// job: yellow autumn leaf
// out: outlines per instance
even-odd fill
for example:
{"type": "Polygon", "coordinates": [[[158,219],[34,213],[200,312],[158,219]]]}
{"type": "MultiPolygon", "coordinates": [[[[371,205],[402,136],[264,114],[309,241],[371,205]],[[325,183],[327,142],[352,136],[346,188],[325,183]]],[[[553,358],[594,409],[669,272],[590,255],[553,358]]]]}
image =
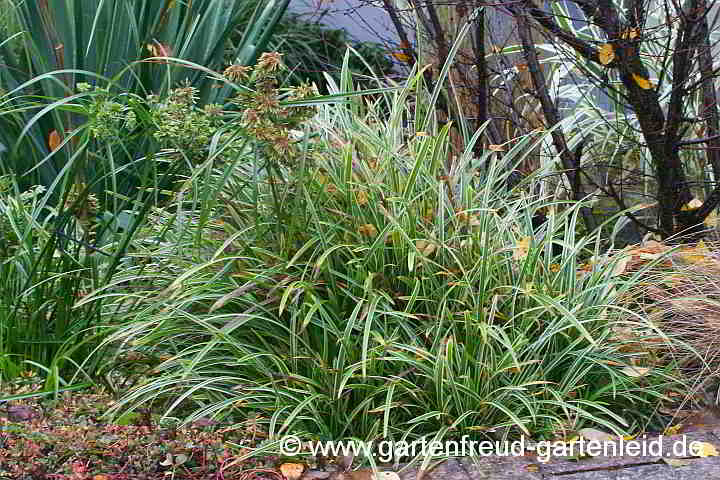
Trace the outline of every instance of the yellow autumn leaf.
{"type": "Polygon", "coordinates": [[[433,243],[426,240],[418,240],[414,243],[419,252],[425,257],[429,257],[437,249],[437,245],[433,243]]]}
{"type": "Polygon", "coordinates": [[[402,61],[400,62],[410,63],[412,59],[411,58],[410,56],[405,53],[401,52],[392,52],[391,55],[393,57],[397,60],[402,61]]]}
{"type": "Polygon", "coordinates": [[[513,248],[513,260],[523,260],[527,256],[530,246],[532,240],[532,236],[527,236],[518,240],[516,244],[513,248]]]}
{"type": "Polygon", "coordinates": [[[62,140],[57,130],[52,130],[49,135],[48,140],[48,144],[50,151],[53,151],[57,149],[60,144],[61,144],[62,140]]]}
{"type": "Polygon", "coordinates": [[[718,456],[719,454],[717,448],[713,445],[707,442],[703,442],[695,441],[690,444],[691,450],[695,455],[699,457],[704,458],[712,456],[718,456]]]}
{"type": "Polygon", "coordinates": [[[680,208],[683,211],[693,210],[701,207],[703,203],[703,202],[698,199],[695,198],[680,208]]]}
{"type": "Polygon", "coordinates": [[[430,135],[426,132],[422,131],[417,131],[415,135],[418,137],[426,137],[430,135]]]}
{"type": "Polygon", "coordinates": [[[695,247],[684,248],[678,252],[677,257],[682,263],[695,265],[707,262],[710,258],[710,253],[703,240],[700,240],[695,247]]]}
{"type": "Polygon", "coordinates": [[[663,434],[667,436],[671,436],[679,434],[681,429],[683,426],[683,424],[679,424],[675,425],[669,426],[664,430],[663,434]]]}
{"type": "Polygon", "coordinates": [[[363,206],[367,204],[368,202],[368,194],[364,191],[357,191],[355,195],[357,205],[359,206],[363,206]]]}
{"type": "Polygon", "coordinates": [[[612,44],[607,43],[601,46],[598,52],[599,60],[602,65],[607,65],[613,61],[615,57],[614,49],[612,44]]]}
{"type": "Polygon", "coordinates": [[[653,86],[651,82],[647,79],[637,74],[633,73],[632,76],[634,80],[639,87],[643,89],[649,89],[653,88],[653,86]]]}
{"type": "Polygon", "coordinates": [[[376,227],[372,224],[364,224],[358,228],[358,232],[364,236],[373,237],[377,235],[377,231],[376,227]]]}

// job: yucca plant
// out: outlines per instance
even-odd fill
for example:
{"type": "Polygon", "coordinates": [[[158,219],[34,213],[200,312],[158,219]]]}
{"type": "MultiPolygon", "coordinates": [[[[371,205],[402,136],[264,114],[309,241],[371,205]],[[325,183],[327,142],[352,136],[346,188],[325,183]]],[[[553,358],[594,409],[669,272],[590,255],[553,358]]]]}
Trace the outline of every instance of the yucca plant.
{"type": "Polygon", "coordinates": [[[60,352],[75,351],[63,360],[64,365],[86,355],[75,348],[98,320],[96,307],[72,311],[73,303],[87,291],[100,287],[125,260],[130,237],[138,230],[151,206],[172,195],[194,162],[205,161],[214,135],[222,136],[217,127],[223,108],[222,103],[242,89],[214,70],[222,71],[227,40],[241,18],[249,27],[232,55],[240,66],[255,63],[289,2],[266,1],[250,5],[243,2],[211,0],[192,2],[115,1],[6,2],[7,12],[18,32],[0,39],[0,168],[10,183],[1,200],[0,220],[10,227],[17,242],[3,258],[0,267],[5,275],[1,290],[0,351],[18,365],[27,360],[43,366],[58,365],[60,352]],[[29,206],[19,201],[40,185],[45,191],[29,206]]]}
{"type": "MultiPolygon", "coordinates": [[[[154,404],[188,421],[203,416],[265,424],[272,436],[302,432],[318,438],[411,439],[426,435],[444,438],[466,434],[480,436],[529,434],[544,438],[594,424],[620,433],[646,423],[665,392],[675,386],[671,364],[653,363],[641,379],[622,370],[650,356],[627,348],[615,329],[630,326],[666,340],[652,323],[626,309],[624,295],[637,277],[618,275],[617,257],[602,256],[597,233],[575,238],[578,205],[563,208],[551,199],[531,197],[506,188],[508,174],[543,136],[528,136],[503,155],[488,150],[480,159],[472,155],[477,132],[460,158],[449,161],[449,126],[438,126],[431,108],[434,97],[424,90],[421,72],[415,72],[400,91],[380,91],[373,100],[355,98],[352,78],[346,71],[333,93],[349,96],[345,103],[324,106],[299,136],[298,150],[268,171],[262,164],[196,176],[195,192],[217,191],[215,219],[193,234],[176,222],[158,221],[154,230],[172,232],[172,241],[159,246],[145,241],[145,265],[126,269],[109,285],[84,298],[79,307],[101,299],[108,324],[121,317],[130,321],[112,331],[101,349],[105,359],[153,358],[153,373],[125,394],[115,410],[154,404]],[[536,236],[530,219],[539,208],[555,208],[542,236],[536,236]],[[564,247],[562,255],[552,256],[553,241],[564,247]]],[[[188,219],[200,217],[178,204],[164,214],[171,220],[180,209],[188,219]]]]}
{"type": "MultiPolygon", "coordinates": [[[[9,42],[1,42],[0,55],[5,66],[0,73],[1,96],[0,139],[4,153],[0,153],[0,163],[4,171],[23,175],[24,185],[41,184],[49,186],[69,160],[80,150],[75,142],[69,142],[65,148],[53,154],[54,147],[85,121],[71,111],[46,106],[71,103],[78,83],[89,83],[119,93],[162,96],[184,82],[198,89],[200,104],[223,102],[232,90],[207,74],[209,70],[222,70],[227,40],[241,19],[248,24],[247,30],[232,56],[241,65],[252,64],[267,44],[275,24],[287,7],[288,1],[265,1],[249,6],[244,2],[217,0],[182,2],[167,1],[159,3],[139,0],[93,1],[62,2],[18,2],[9,13],[16,16],[22,31],[22,48],[19,53],[9,48],[9,42]]],[[[93,181],[109,174],[97,164],[107,164],[111,159],[103,158],[88,162],[86,176],[93,181]]],[[[126,165],[136,159],[130,151],[113,160],[126,165]]]]}

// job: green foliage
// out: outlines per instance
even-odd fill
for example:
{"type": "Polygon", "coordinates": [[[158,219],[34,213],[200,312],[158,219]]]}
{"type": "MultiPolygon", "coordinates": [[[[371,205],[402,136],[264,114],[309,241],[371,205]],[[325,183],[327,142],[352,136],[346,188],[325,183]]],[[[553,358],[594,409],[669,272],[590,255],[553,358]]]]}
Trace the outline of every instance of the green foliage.
{"type": "Polygon", "coordinates": [[[419,106],[428,98],[418,72],[400,90],[380,92],[374,103],[357,101],[349,73],[330,91],[347,96],[345,103],[323,106],[292,146],[294,161],[288,165],[275,161],[203,169],[195,173],[183,198],[149,220],[135,264],[118,273],[110,284],[84,298],[80,306],[102,299],[108,324],[122,320],[96,356],[134,353],[165,358],[145,381],[133,387],[116,406],[117,411],[159,402],[171,417],[190,400],[197,409],[184,420],[213,416],[235,421],[254,417],[265,423],[273,436],[289,432],[307,432],[321,438],[416,438],[421,435],[449,436],[530,433],[541,437],[593,424],[617,431],[631,430],[649,420],[662,393],[673,387],[671,364],[653,366],[648,375],[636,379],[621,371],[640,355],[627,350],[615,329],[628,326],[666,340],[653,324],[625,309],[624,294],[638,280],[617,277],[617,258],[601,255],[597,235],[575,239],[578,205],[551,213],[544,238],[534,238],[530,218],[547,201],[523,197],[504,188],[510,172],[543,136],[526,138],[500,159],[493,151],[476,160],[472,155],[476,134],[461,157],[446,168],[450,128],[438,126],[431,114],[420,133],[402,126],[423,113],[408,105],[411,95],[419,106]],[[566,246],[561,257],[551,257],[552,241],[566,246]],[[212,211],[191,209],[211,198],[212,211]],[[593,255],[597,261],[580,269],[581,259],[593,255]]]}
{"type": "MultiPolygon", "coordinates": [[[[209,73],[223,67],[226,42],[240,20],[248,19],[248,30],[231,55],[239,64],[252,64],[266,46],[275,24],[286,8],[287,2],[270,0],[251,8],[243,2],[227,0],[207,0],[192,2],[124,0],[89,2],[20,2],[11,11],[24,32],[19,53],[6,44],[0,45],[0,56],[7,67],[0,70],[0,83],[4,94],[0,96],[0,164],[4,172],[17,174],[26,188],[34,184],[50,186],[67,164],[77,157],[92,156],[92,162],[86,162],[86,176],[98,195],[108,189],[118,193],[128,194],[140,184],[147,162],[137,162],[138,152],[148,151],[145,144],[116,145],[133,139],[118,139],[111,153],[102,147],[98,152],[89,145],[71,143],[62,151],[53,153],[49,147],[49,136],[54,132],[62,137],[82,127],[85,119],[77,115],[73,108],[77,83],[88,83],[109,91],[145,96],[150,93],[163,96],[183,82],[196,88],[200,104],[223,103],[234,89],[218,83],[218,78],[209,73]],[[124,167],[118,190],[107,185],[108,177],[120,175],[111,165],[124,167]],[[170,62],[161,57],[173,57],[170,62]]],[[[95,112],[99,124],[119,112],[95,112]]]]}

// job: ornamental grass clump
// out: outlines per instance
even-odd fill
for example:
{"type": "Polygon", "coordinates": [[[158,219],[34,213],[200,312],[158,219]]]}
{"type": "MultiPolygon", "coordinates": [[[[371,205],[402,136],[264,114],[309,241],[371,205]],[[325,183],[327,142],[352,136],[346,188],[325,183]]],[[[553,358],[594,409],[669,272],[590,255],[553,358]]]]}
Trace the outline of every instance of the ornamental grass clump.
{"type": "MultiPolygon", "coordinates": [[[[294,127],[291,164],[260,160],[196,173],[182,203],[169,205],[152,229],[163,241],[144,241],[134,255],[139,263],[120,272],[109,285],[86,297],[79,305],[102,299],[107,324],[123,322],[110,333],[102,351],[121,356],[136,352],[159,359],[151,373],[126,392],[113,411],[123,411],[152,403],[189,422],[202,417],[263,426],[272,440],[287,432],[327,439],[375,439],[458,438],[466,434],[479,439],[508,437],[556,438],[590,425],[621,433],[636,430],[655,420],[656,403],[678,387],[673,363],[650,364],[642,348],[629,351],[615,332],[622,328],[643,329],[670,346],[670,339],[644,316],[626,309],[627,295],[637,278],[619,275],[620,257],[602,254],[599,233],[576,236],[579,204],[568,204],[507,188],[509,174],[548,133],[528,135],[504,153],[487,150],[479,159],[472,154],[481,132],[466,141],[466,149],[459,157],[449,157],[451,125],[440,125],[432,112],[433,98],[422,86],[422,72],[415,72],[401,88],[379,90],[371,97],[360,100],[347,73],[331,90],[345,101],[319,105],[316,116],[294,127]],[[539,233],[533,230],[532,219],[541,208],[549,219],[539,233]],[[204,216],[187,208],[210,200],[214,208],[204,216]],[[180,212],[197,220],[190,229],[173,221],[180,212]],[[553,255],[553,243],[563,246],[561,255],[553,255]]],[[[545,171],[524,181],[539,181],[545,171]]]]}

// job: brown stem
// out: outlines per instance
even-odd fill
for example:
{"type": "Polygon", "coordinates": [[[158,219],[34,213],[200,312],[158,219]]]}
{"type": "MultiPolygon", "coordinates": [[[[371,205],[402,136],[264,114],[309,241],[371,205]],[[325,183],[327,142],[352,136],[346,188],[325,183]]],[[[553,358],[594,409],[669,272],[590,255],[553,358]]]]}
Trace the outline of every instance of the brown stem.
{"type": "MultiPolygon", "coordinates": [[[[703,107],[701,113],[706,125],[706,138],[698,140],[707,142],[706,155],[712,169],[715,182],[720,182],[720,114],[718,110],[716,90],[714,86],[713,63],[707,14],[705,14],[701,22],[699,34],[702,38],[702,44],[699,50],[698,61],[702,82],[701,86],[703,107]]],[[[700,0],[698,6],[706,12],[708,8],[706,0],[700,0]]],[[[689,144],[684,142],[680,144],[689,144]]]]}
{"type": "MultiPolygon", "coordinates": [[[[584,196],[580,188],[578,164],[580,160],[573,157],[573,153],[569,149],[564,134],[557,127],[560,120],[556,107],[551,100],[546,87],[546,80],[542,71],[532,40],[530,26],[526,11],[522,11],[515,17],[518,27],[518,34],[522,43],[524,55],[536,94],[540,101],[548,127],[552,128],[551,134],[555,148],[559,152],[562,164],[571,186],[573,200],[580,201],[584,196]]],[[[581,214],[588,232],[594,230],[595,224],[590,208],[582,207],[581,214]]]]}

